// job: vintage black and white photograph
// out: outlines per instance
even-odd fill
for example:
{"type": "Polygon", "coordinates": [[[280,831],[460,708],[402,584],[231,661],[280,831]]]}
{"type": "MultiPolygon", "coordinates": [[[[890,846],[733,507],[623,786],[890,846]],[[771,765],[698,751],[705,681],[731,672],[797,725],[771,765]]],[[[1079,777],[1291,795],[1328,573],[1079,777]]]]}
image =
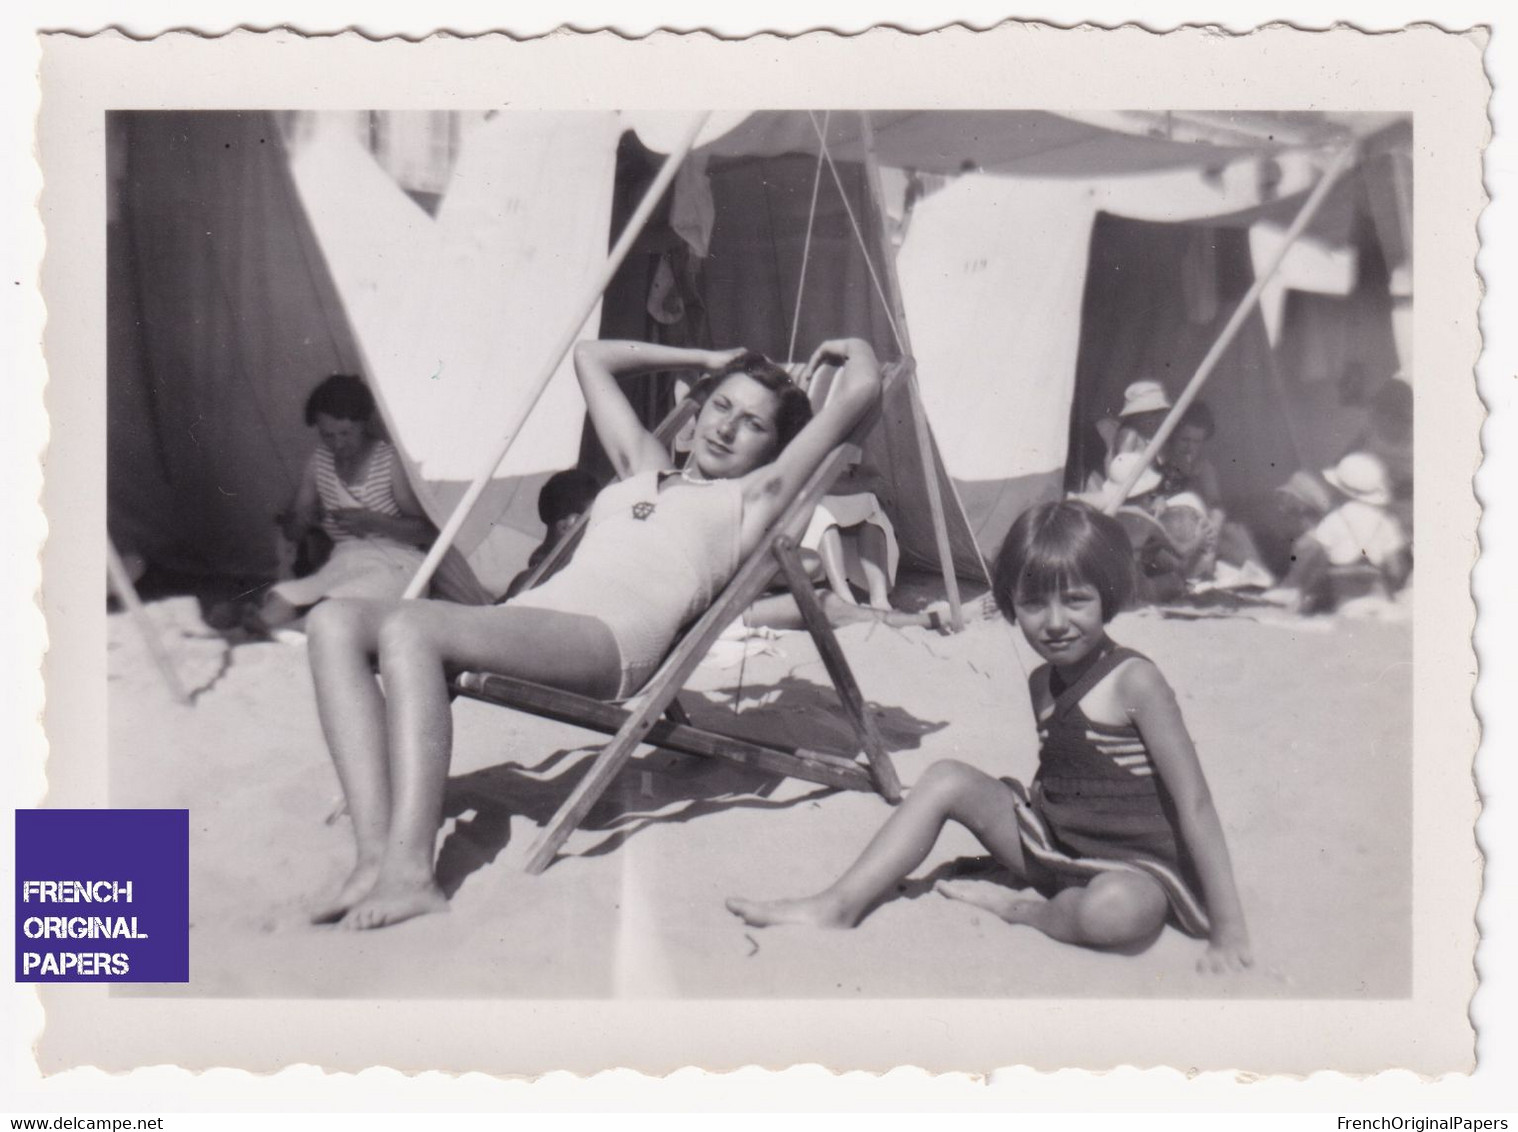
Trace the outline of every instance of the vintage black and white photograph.
{"type": "MultiPolygon", "coordinates": [[[[1474,440],[1423,424],[1434,403],[1469,411],[1414,340],[1429,274],[1414,267],[1423,203],[1418,100],[1293,104],[1108,95],[1103,105],[857,100],[772,108],[756,106],[523,105],[416,92],[356,109],[328,98],[105,107],[98,121],[101,270],[97,484],[98,722],[110,806],[190,812],[190,980],[113,989],[123,1010],[194,1000],[420,1000],[813,1004],[913,1001],[1223,1004],[1410,1004],[1418,993],[1420,773],[1469,792],[1469,751],[1426,769],[1413,715],[1428,673],[1413,648],[1419,607],[1468,599],[1429,545],[1463,514],[1427,506],[1423,469],[1466,460],[1474,440]]],[[[1434,882],[1458,900],[1472,877],[1434,882]]]]}

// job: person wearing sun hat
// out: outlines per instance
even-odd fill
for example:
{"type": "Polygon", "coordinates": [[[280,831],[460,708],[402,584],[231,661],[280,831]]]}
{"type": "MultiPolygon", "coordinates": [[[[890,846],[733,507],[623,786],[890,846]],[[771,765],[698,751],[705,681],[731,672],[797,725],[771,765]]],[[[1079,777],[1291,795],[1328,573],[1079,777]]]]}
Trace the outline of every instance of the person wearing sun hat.
{"type": "Polygon", "coordinates": [[[1155,412],[1168,412],[1172,405],[1162,384],[1158,381],[1145,379],[1131,383],[1124,391],[1124,403],[1119,412],[1119,418],[1124,419],[1155,412]]]}
{"type": "Polygon", "coordinates": [[[1376,456],[1363,452],[1352,452],[1322,473],[1323,479],[1342,501],[1293,546],[1295,561],[1282,586],[1267,593],[1265,598],[1299,609],[1323,603],[1331,571],[1359,567],[1361,572],[1376,579],[1380,590],[1393,593],[1406,580],[1410,566],[1408,541],[1396,516],[1388,509],[1394,496],[1386,466],[1376,456]]]}
{"type": "MultiPolygon", "coordinates": [[[[1128,537],[1134,552],[1137,586],[1135,596],[1141,604],[1174,599],[1186,590],[1188,555],[1194,546],[1178,547],[1165,526],[1167,502],[1160,493],[1162,475],[1152,464],[1143,469],[1115,507],[1124,483],[1143,459],[1140,451],[1128,451],[1116,455],[1109,460],[1106,478],[1096,487],[1073,497],[1100,510],[1112,509],[1128,537]]],[[[1207,523],[1203,516],[1195,534],[1207,523]]]]}
{"type": "Polygon", "coordinates": [[[1095,427],[1107,451],[1101,469],[1092,469],[1085,483],[1087,493],[1094,492],[1102,487],[1104,474],[1110,480],[1113,460],[1125,454],[1141,452],[1156,433],[1171,408],[1171,403],[1162,384],[1157,380],[1143,379],[1130,383],[1124,390],[1123,403],[1115,418],[1108,417],[1096,422],[1095,427]]]}

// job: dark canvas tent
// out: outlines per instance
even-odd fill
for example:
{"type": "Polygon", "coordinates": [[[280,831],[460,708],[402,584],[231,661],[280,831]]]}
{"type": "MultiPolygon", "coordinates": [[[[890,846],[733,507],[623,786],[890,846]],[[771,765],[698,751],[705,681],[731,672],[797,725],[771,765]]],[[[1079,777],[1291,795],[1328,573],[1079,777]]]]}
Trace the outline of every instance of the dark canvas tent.
{"type": "Polygon", "coordinates": [[[326,373],[356,370],[359,358],[324,264],[293,188],[277,124],[270,114],[173,112],[109,114],[108,334],[107,431],[109,520],[114,539],[166,567],[189,573],[269,574],[274,562],[274,514],[289,502],[312,442],[300,415],[309,388],[326,373]]]}

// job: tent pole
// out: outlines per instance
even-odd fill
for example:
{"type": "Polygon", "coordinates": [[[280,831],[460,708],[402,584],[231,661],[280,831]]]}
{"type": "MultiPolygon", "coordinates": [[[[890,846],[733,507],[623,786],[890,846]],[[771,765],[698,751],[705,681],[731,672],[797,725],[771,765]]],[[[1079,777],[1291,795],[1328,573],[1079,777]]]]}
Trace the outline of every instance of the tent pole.
{"type": "Polygon", "coordinates": [[[177,676],[156,629],[137,593],[125,565],[109,536],[107,542],[107,565],[108,579],[118,599],[127,610],[173,699],[181,705],[188,705],[190,700],[177,676]]]}
{"type": "Polygon", "coordinates": [[[1351,164],[1358,148],[1351,142],[1336,154],[1297,214],[1265,271],[1255,279],[1153,437],[1142,451],[1141,458],[1122,483],[1104,500],[1103,511],[1108,514],[1115,513],[1142,474],[1151,464],[1171,435],[1226,351],[1233,343],[1249,314],[1256,308],[1265,287],[1279,270],[1289,250],[1301,236],[1324,202],[1329,191],[1351,164]]]}
{"type": "Polygon", "coordinates": [[[403,595],[406,600],[420,596],[455,539],[463,523],[502,462],[523,425],[582,331],[583,327],[694,144],[710,113],[703,112],[695,116],[677,146],[668,156],[623,230],[585,298],[575,309],[573,318],[535,379],[531,394],[507,429],[489,462],[470,485],[456,506],[403,595]]]}
{"type": "MultiPolygon", "coordinates": [[[[905,376],[910,399],[916,442],[922,458],[926,490],[945,590],[950,607],[951,626],[957,632],[964,628],[963,611],[943,507],[932,440],[921,400],[914,363],[906,368],[905,376]]],[[[873,130],[868,111],[860,111],[866,175],[875,211],[880,223],[881,256],[900,348],[908,358],[913,357],[898,276],[895,253],[885,228],[886,210],[873,130]]]]}

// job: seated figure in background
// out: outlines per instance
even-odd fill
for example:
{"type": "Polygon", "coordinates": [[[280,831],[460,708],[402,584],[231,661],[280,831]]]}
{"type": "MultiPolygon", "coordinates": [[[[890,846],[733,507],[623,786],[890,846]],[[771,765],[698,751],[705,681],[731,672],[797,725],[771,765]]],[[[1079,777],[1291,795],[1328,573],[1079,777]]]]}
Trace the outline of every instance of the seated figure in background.
{"type": "Polygon", "coordinates": [[[847,604],[858,605],[852,589],[855,583],[866,594],[869,608],[879,611],[891,610],[890,593],[894,581],[899,554],[894,529],[878,498],[883,479],[873,468],[861,464],[836,480],[833,493],[821,499],[800,544],[805,549],[818,551],[828,584],[834,595],[847,604]]]}
{"type": "Polygon", "coordinates": [[[317,431],[318,444],[307,464],[291,506],[276,519],[285,538],[299,546],[315,530],[331,538],[331,556],[309,575],[277,583],[269,590],[258,610],[246,619],[249,629],[268,631],[296,620],[306,609],[329,597],[399,599],[423,559],[423,550],[437,533],[411,488],[395,447],[376,435],[374,397],[360,377],[340,373],[322,381],[307,399],[303,419],[317,431]]]}
{"type": "Polygon", "coordinates": [[[1095,426],[1107,449],[1101,471],[1093,469],[1085,483],[1086,493],[1098,491],[1110,476],[1113,461],[1120,456],[1142,452],[1158,431],[1172,406],[1163,386],[1155,380],[1139,380],[1128,385],[1124,392],[1124,403],[1116,418],[1107,418],[1097,422],[1095,426]]]}
{"type": "Polygon", "coordinates": [[[1208,403],[1197,399],[1186,410],[1155,461],[1162,476],[1161,494],[1174,504],[1202,510],[1212,539],[1211,555],[1199,560],[1187,575],[1194,579],[1216,579],[1220,585],[1269,585],[1273,578],[1248,526],[1230,519],[1224,507],[1220,477],[1206,450],[1216,431],[1216,420],[1208,403]],[[1217,570],[1219,562],[1229,569],[1217,570]]]}
{"type": "MultiPolygon", "coordinates": [[[[521,592],[532,572],[574,527],[582,515],[588,511],[600,489],[593,475],[576,467],[553,473],[540,490],[537,504],[538,514],[546,529],[544,540],[530,553],[526,567],[513,578],[503,598],[511,598],[521,592]]],[[[543,581],[563,566],[563,562],[545,574],[543,581]]]]}
{"type": "Polygon", "coordinates": [[[1348,599],[1370,595],[1391,596],[1405,583],[1412,569],[1407,537],[1390,506],[1393,496],[1385,465],[1376,457],[1367,453],[1350,453],[1322,475],[1335,495],[1335,506],[1294,544],[1292,566],[1281,586],[1265,594],[1268,599],[1292,609],[1307,612],[1334,608],[1348,599]]]}

